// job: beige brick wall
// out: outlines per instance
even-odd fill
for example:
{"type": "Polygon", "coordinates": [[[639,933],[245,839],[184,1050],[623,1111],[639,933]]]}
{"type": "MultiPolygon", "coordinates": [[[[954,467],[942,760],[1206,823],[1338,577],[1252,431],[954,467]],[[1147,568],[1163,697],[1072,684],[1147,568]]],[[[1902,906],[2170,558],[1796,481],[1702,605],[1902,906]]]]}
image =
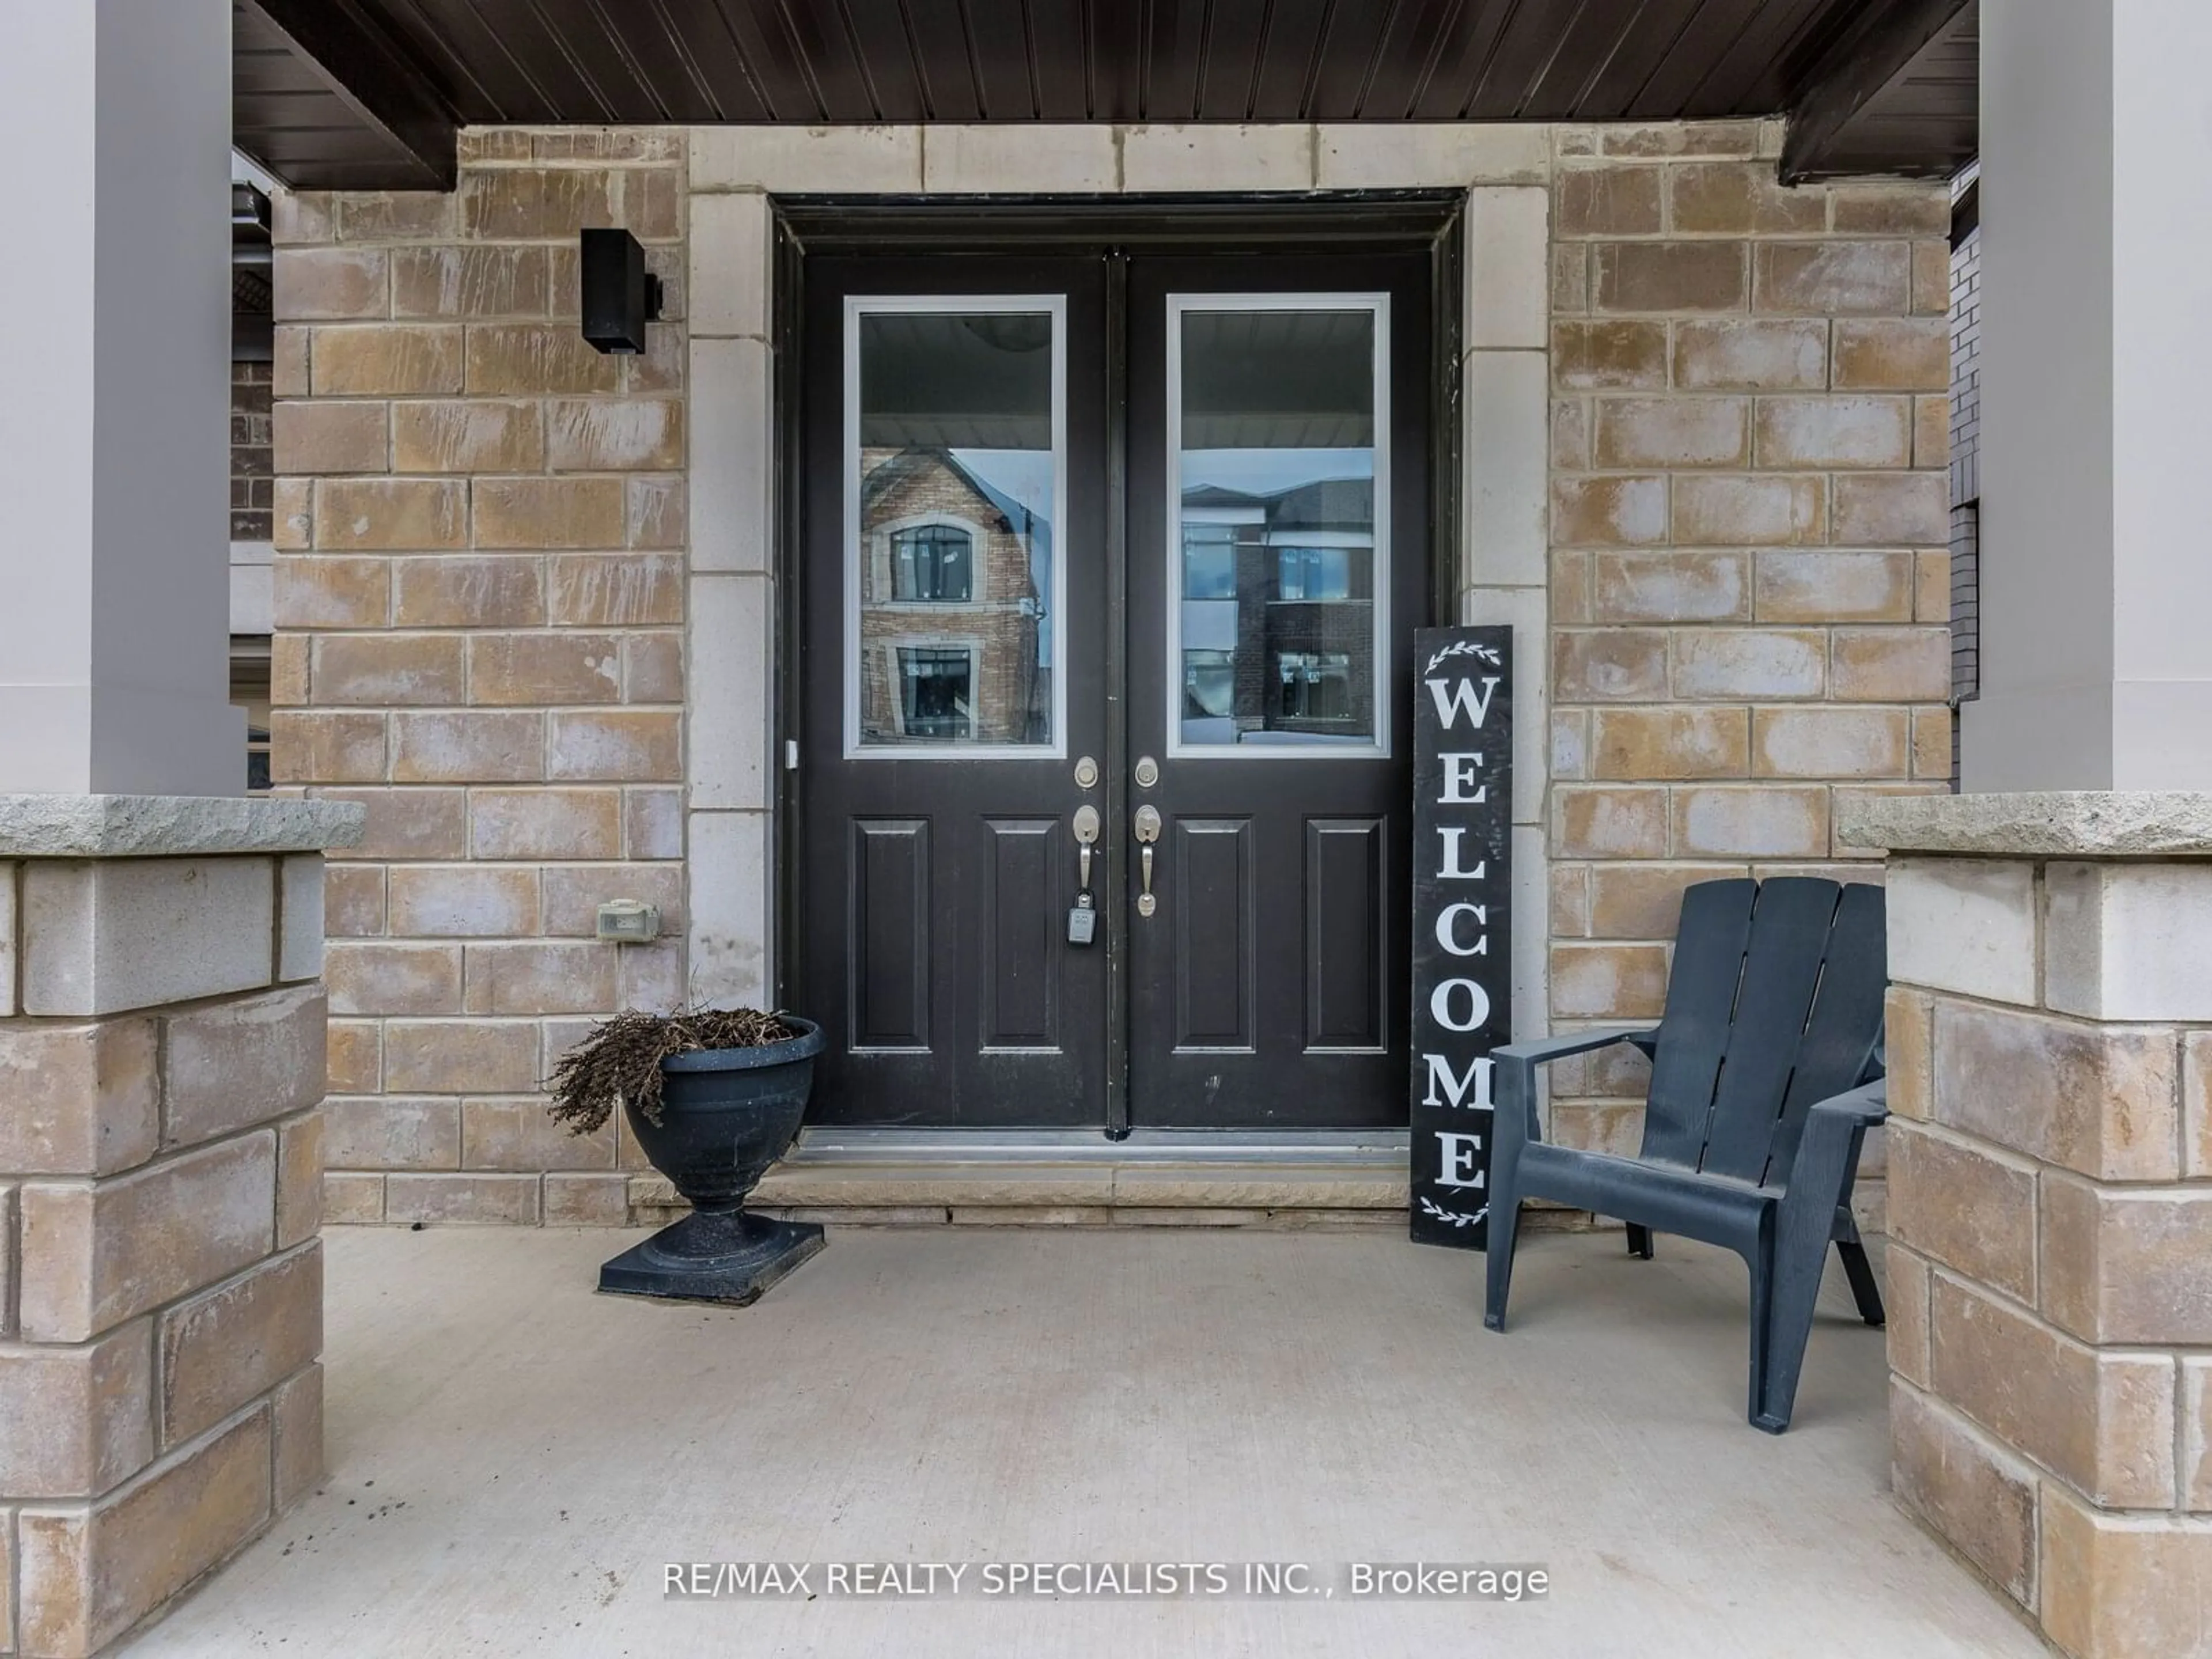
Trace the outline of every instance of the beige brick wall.
{"type": "MultiPolygon", "coordinates": [[[[279,781],[368,804],[369,842],[331,874],[332,1219],[620,1220],[634,1148],[553,1135],[533,1108],[535,1083],[592,1016],[734,982],[708,946],[763,956],[685,883],[685,679],[750,684],[766,626],[738,605],[707,630],[725,658],[685,664],[684,625],[709,620],[708,585],[769,591],[755,499],[765,476],[765,190],[921,187],[937,136],[694,134],[690,198],[681,133],[473,131],[455,196],[294,197],[278,219],[276,742],[279,781]],[[574,229],[627,222],[671,285],[669,315],[644,359],[599,358],[577,339],[574,229]],[[626,895],[659,902],[669,937],[645,951],[592,942],[592,906],[626,895]],[[691,545],[684,449],[694,438],[730,455],[691,545]],[[850,149],[882,140],[906,161],[849,175],[850,149]],[[703,276],[686,353],[686,252],[703,276]],[[686,902],[698,913],[699,960],[684,962],[686,902]]],[[[1370,130],[1323,129],[1317,154],[1366,155],[1362,182],[1491,179],[1474,202],[1470,338],[1490,350],[1468,383],[1489,413],[1464,576],[1477,613],[1514,619],[1540,676],[1520,706],[1552,742],[1524,748],[1516,843],[1534,889],[1549,854],[1549,950],[1516,951],[1516,1019],[1567,1025],[1656,1013],[1680,885],[1703,876],[1832,867],[1879,879],[1831,844],[1835,801],[1852,790],[1946,787],[1947,203],[1940,187],[1856,184],[1786,191],[1775,184],[1776,124],[1451,131],[1456,161],[1370,130]],[[1522,562],[1506,543],[1545,508],[1537,397],[1547,360],[1536,241],[1550,179],[1549,623],[1538,534],[1522,562]]],[[[1559,1133],[1592,1145],[1632,1139],[1642,1082],[1633,1054],[1557,1067],[1559,1133]]],[[[702,727],[692,745],[738,758],[694,769],[689,806],[714,828],[765,822],[764,736],[702,727]]],[[[1054,189],[1051,166],[1012,159],[960,187],[1054,189]]],[[[1242,141],[1209,131],[1228,186],[1242,141]]],[[[1328,167],[1277,188],[1339,183],[1328,167]]]]}
{"type": "Polygon", "coordinates": [[[626,1158],[613,1131],[578,1140],[555,1131],[538,1109],[537,1084],[590,1019],[627,1006],[670,1006],[684,998],[683,830],[686,447],[683,135],[628,130],[467,133],[454,194],[297,194],[283,201],[276,229],[275,781],[367,805],[368,842],[330,869],[331,1091],[325,1145],[332,1220],[622,1221],[626,1158]],[[665,313],[643,357],[601,356],[580,339],[575,231],[586,224],[629,227],[667,285],[665,313]],[[597,904],[622,896],[658,903],[665,936],[652,946],[617,947],[592,939],[597,904]]]}
{"type": "MultiPolygon", "coordinates": [[[[1881,881],[1879,863],[1856,861],[1831,837],[1837,802],[1854,792],[1948,788],[1948,195],[1941,185],[1850,184],[1785,190],[1776,182],[1773,126],[1717,122],[1698,127],[1562,129],[1555,136],[1552,246],[1550,1004],[1556,1027],[1656,1017],[1682,886],[1702,878],[1799,872],[1881,881]]],[[[1647,1066],[1623,1049],[1553,1068],[1555,1133],[1585,1145],[1633,1149],[1647,1066]]]]}

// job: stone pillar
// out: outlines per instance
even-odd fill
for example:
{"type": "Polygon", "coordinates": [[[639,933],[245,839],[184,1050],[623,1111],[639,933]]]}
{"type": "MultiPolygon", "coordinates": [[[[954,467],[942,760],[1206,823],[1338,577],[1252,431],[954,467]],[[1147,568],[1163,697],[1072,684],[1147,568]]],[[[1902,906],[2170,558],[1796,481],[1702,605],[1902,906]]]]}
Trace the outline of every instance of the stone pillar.
{"type": "Polygon", "coordinates": [[[73,0],[15,13],[0,66],[0,141],[40,161],[39,256],[0,264],[17,379],[40,393],[0,403],[0,494],[10,514],[0,565],[0,1651],[43,1658],[95,1653],[137,1626],[263,1528],[321,1473],[319,1107],[326,1078],[321,849],[360,840],[358,805],[235,799],[246,781],[242,716],[228,705],[227,529],[229,0],[73,0]]]}
{"type": "Polygon", "coordinates": [[[1901,1501],[2037,1620],[2052,1642],[2081,1659],[2171,1659],[2212,1653],[2204,1596],[2212,1581],[2212,795],[2063,793],[1868,800],[1845,819],[1846,842],[1889,849],[1889,1340],[1894,1487],[1901,1501]]]}
{"type": "Polygon", "coordinates": [[[325,1068],[321,848],[359,838],[360,808],[331,803],[0,795],[0,1651],[42,1659],[98,1652],[254,1535],[322,1474],[319,1102],[325,1068]]]}
{"type": "Polygon", "coordinates": [[[2212,337],[2189,323],[2203,311],[2202,251],[2212,232],[2212,198],[2197,177],[2204,140],[2200,64],[2212,46],[2212,9],[2197,0],[2011,0],[1981,9],[1982,242],[1980,361],[1983,431],[1982,696],[1962,708],[1962,778],[1969,790],[2212,788],[2212,654],[2203,648],[2203,619],[2212,608],[2212,562],[2203,558],[2196,408],[2212,365],[2212,337]]]}
{"type": "Polygon", "coordinates": [[[8,49],[0,54],[0,148],[35,161],[40,209],[0,267],[0,314],[8,317],[11,383],[37,392],[0,400],[0,495],[8,514],[0,569],[0,789],[234,795],[245,788],[244,716],[228,704],[228,505],[229,0],[70,0],[69,4],[9,7],[8,49]]]}

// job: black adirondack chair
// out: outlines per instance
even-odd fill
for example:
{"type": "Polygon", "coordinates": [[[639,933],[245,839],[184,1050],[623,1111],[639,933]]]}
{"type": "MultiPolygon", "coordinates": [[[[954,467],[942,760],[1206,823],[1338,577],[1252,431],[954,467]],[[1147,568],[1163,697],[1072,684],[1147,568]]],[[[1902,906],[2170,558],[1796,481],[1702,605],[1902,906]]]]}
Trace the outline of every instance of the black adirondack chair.
{"type": "Polygon", "coordinates": [[[1486,1326],[1503,1331],[1522,1200],[1543,1197],[1626,1221],[1631,1254],[1650,1260],[1654,1232],[1674,1233],[1730,1249],[1746,1260],[1751,1279],[1749,1420],[1771,1433],[1787,1429],[1827,1245],[1835,1243],[1864,1322],[1881,1326],[1883,1306],[1848,1203],[1865,1129],[1885,1117],[1881,1069],[1886,959],[1882,890],[1874,885],[1782,877],[1707,882],[1686,889],[1663,1016],[1656,1028],[1609,1027],[1495,1050],[1498,1101],[1491,1168],[1486,1326]],[[1635,1159],[1543,1142],[1535,1112],[1537,1066],[1624,1041],[1653,1060],[1642,1149],[1635,1159]]]}

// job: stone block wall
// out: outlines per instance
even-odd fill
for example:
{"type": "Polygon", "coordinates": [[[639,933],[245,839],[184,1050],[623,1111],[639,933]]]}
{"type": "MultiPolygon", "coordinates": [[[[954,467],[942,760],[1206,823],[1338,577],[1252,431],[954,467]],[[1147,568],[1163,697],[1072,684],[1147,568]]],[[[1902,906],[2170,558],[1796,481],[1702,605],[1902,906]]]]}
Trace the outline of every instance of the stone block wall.
{"type": "Polygon", "coordinates": [[[2070,1654],[2097,1659],[2147,1659],[2204,1651],[2203,1586],[2212,1583],[2212,863],[1912,855],[1891,860],[1889,1327],[1895,1491],[2070,1654]]]}
{"type": "Polygon", "coordinates": [[[320,1114],[325,1064],[320,854],[0,860],[0,1652],[70,1658],[100,1650],[252,1538],[322,1476],[320,1114]]]}
{"type": "Polygon", "coordinates": [[[686,456],[684,143],[674,132],[568,131],[467,133],[455,193],[291,195],[280,201],[275,229],[276,543],[272,736],[276,783],[368,807],[367,841],[330,870],[331,1090],[325,1146],[334,1221],[623,1222],[627,1204],[615,1129],[576,1140],[544,1119],[538,1084],[594,1015],[684,1001],[686,456]],[[600,356],[580,337],[576,230],[625,226],[644,243],[667,296],[643,356],[600,356]],[[663,939],[621,947],[593,939],[596,906],[622,897],[659,905],[663,939]]]}
{"type": "MultiPolygon", "coordinates": [[[[1781,190],[1775,122],[1655,126],[877,128],[470,131],[455,196],[294,196],[277,212],[276,750],[280,783],[368,805],[369,842],[331,872],[331,1215],[344,1220],[621,1221],[635,1151],[614,1137],[569,1141],[543,1121],[533,1089],[586,1020],[625,1004],[772,996],[773,626],[772,201],[776,192],[1079,193],[1459,186],[1468,189],[1461,617],[1516,628],[1516,1030],[1656,1013],[1681,885],[1707,875],[1832,868],[1879,880],[1831,842],[1833,807],[1856,792],[1948,787],[1945,482],[1948,209],[1941,186],[1874,183],[1781,190]],[[582,223],[629,223],[671,286],[671,313],[642,359],[598,358],[576,338],[573,232],[582,223]],[[668,937],[641,951],[592,942],[592,907],[619,896],[659,902],[668,937]]],[[[1555,1068],[1557,1132],[1588,1145],[1632,1142],[1643,1082],[1634,1054],[1555,1068]]]]}
{"type": "MultiPolygon", "coordinates": [[[[1861,183],[1784,189],[1776,180],[1777,128],[1727,123],[1561,131],[1552,191],[1550,1015],[1559,1029],[1657,1016],[1682,887],[1715,877],[1806,872],[1880,882],[1881,866],[1836,844],[1831,828],[1839,803],[1857,793],[1947,790],[1950,775],[1948,539],[1948,198],[1942,184],[1861,183]]],[[[1638,1135],[1647,1062],[1626,1048],[1552,1068],[1553,1133],[1569,1142],[1632,1151],[1638,1135]]]]}

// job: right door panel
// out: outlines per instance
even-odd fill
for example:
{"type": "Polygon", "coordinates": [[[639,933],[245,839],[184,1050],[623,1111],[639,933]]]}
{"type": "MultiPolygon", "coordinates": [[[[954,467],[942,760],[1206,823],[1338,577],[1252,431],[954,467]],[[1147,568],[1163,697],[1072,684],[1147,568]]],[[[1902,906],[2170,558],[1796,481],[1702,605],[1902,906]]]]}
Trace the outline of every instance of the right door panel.
{"type": "Polygon", "coordinates": [[[1398,672],[1429,606],[1429,267],[1420,258],[1136,259],[1130,281],[1128,750],[1157,761],[1157,782],[1135,768],[1128,800],[1161,814],[1148,913],[1137,881],[1130,892],[1130,1102],[1134,1127],[1390,1127],[1405,1121],[1409,719],[1398,672]]]}

